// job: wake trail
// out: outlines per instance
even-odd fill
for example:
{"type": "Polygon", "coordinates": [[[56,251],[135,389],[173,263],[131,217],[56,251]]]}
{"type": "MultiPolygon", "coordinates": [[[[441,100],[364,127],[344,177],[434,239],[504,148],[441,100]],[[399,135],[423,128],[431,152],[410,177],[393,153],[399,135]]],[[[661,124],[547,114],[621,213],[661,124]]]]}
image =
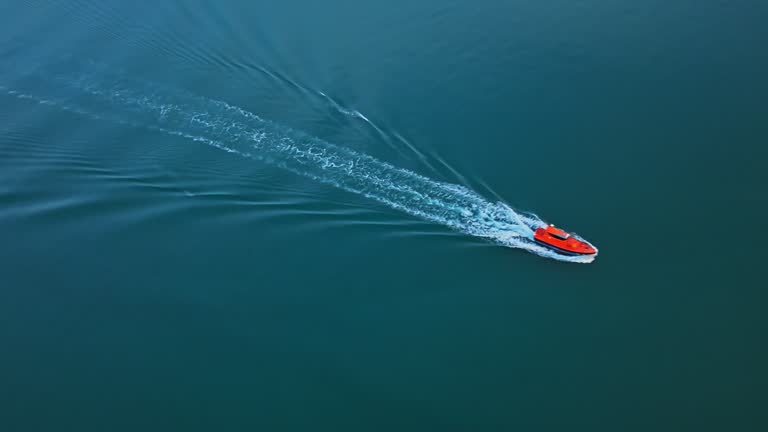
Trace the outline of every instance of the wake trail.
{"type": "Polygon", "coordinates": [[[546,224],[535,215],[519,213],[502,202],[492,202],[465,186],[433,180],[412,171],[400,168],[366,155],[273,123],[239,107],[221,101],[204,98],[174,89],[94,74],[74,77],[37,78],[30,84],[28,79],[12,88],[0,84],[0,90],[8,95],[79,114],[93,119],[104,120],[152,130],[202,143],[239,156],[272,164],[299,175],[369,198],[406,213],[450,228],[468,235],[486,239],[502,246],[523,249],[542,256],[562,261],[587,263],[593,260],[595,256],[562,256],[532,241],[533,229],[546,224]]]}

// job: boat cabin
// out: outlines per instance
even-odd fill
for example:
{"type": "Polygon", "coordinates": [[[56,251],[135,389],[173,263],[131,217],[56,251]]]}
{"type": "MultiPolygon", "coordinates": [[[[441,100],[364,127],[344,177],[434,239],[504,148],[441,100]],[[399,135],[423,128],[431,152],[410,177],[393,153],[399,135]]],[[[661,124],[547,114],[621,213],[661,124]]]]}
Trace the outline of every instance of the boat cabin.
{"type": "Polygon", "coordinates": [[[550,235],[558,239],[563,240],[567,240],[570,236],[566,231],[556,228],[554,225],[550,225],[546,228],[546,232],[550,235]]]}

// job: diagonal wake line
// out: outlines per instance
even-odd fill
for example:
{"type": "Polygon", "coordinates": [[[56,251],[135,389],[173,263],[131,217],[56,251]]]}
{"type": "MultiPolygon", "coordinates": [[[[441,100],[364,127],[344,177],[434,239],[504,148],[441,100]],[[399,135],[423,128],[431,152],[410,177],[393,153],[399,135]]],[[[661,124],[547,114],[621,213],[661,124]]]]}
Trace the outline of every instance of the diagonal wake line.
{"type": "Polygon", "coordinates": [[[563,261],[587,263],[593,261],[594,257],[560,255],[533,242],[532,229],[545,224],[535,215],[519,213],[502,202],[492,202],[465,186],[433,180],[409,170],[399,168],[369,156],[273,123],[241,108],[221,101],[208,99],[176,90],[101,76],[84,75],[75,78],[64,76],[36,80],[33,92],[0,86],[0,90],[11,96],[68,111],[97,120],[105,120],[136,127],[149,129],[198,142],[247,158],[271,163],[296,174],[364,196],[411,215],[446,226],[468,235],[487,239],[502,246],[523,249],[542,256],[563,261]]]}

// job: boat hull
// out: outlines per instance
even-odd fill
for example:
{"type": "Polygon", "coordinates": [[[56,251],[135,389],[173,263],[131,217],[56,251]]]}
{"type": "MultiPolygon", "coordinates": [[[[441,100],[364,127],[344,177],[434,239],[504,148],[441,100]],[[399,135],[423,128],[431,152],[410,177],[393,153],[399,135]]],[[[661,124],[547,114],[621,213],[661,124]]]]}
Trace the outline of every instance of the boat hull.
{"type": "Polygon", "coordinates": [[[586,253],[582,253],[571,251],[564,249],[560,248],[556,246],[537,239],[533,239],[536,243],[556,252],[562,255],[571,256],[588,256],[595,255],[595,252],[586,253]]]}

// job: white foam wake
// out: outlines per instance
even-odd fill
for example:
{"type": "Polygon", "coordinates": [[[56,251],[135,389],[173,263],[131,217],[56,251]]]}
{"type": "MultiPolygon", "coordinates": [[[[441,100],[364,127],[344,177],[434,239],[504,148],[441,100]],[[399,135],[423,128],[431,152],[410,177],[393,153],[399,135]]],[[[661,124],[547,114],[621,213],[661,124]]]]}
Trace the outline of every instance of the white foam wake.
{"type": "Polygon", "coordinates": [[[203,143],[241,156],[274,164],[292,172],[375,200],[414,216],[443,225],[468,235],[484,238],[503,246],[522,249],[557,260],[582,263],[591,262],[595,257],[572,257],[560,255],[533,242],[532,237],[533,229],[545,223],[534,215],[518,213],[502,202],[491,202],[467,187],[433,180],[408,170],[400,168],[347,148],[341,147],[275,124],[241,108],[225,103],[166,88],[115,79],[111,80],[90,76],[77,79],[54,79],[54,84],[43,96],[30,91],[0,87],[6,94],[88,116],[155,130],[203,143]]]}

